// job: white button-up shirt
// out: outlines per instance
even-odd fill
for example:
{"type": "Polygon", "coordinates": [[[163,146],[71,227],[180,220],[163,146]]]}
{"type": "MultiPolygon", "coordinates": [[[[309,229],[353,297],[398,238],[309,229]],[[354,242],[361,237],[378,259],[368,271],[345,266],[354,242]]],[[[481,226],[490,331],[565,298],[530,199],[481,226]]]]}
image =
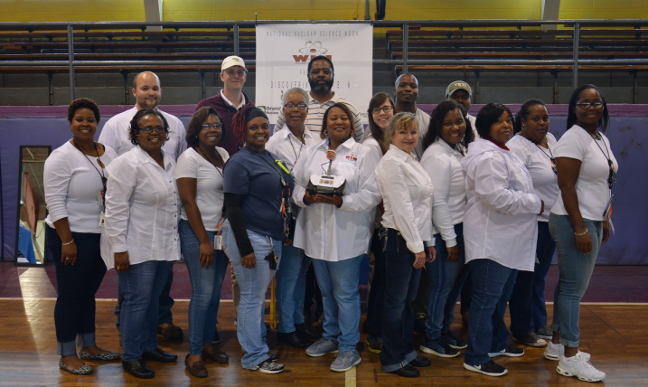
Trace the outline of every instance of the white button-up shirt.
{"type": "Polygon", "coordinates": [[[555,138],[551,133],[547,133],[546,140],[549,148],[542,148],[521,135],[515,135],[507,144],[513,153],[522,161],[529,171],[532,179],[535,192],[544,202],[544,212],[538,216],[537,220],[543,222],[548,222],[550,212],[558,197],[559,189],[557,179],[557,174],[553,171],[551,158],[556,147],[557,142],[555,138]]]}
{"type": "Polygon", "coordinates": [[[381,199],[376,183],[374,171],[379,162],[377,155],[368,148],[349,139],[335,150],[336,154],[332,164],[332,174],[345,177],[346,181],[342,207],[338,208],[333,204],[315,203],[307,206],[303,200],[308,182],[312,174],[320,175],[327,172],[329,161],[326,157],[329,141],[325,141],[320,144],[307,148],[300,157],[293,171],[295,182],[293,201],[302,208],[298,215],[294,242],[294,246],[303,249],[308,257],[329,261],[341,261],[367,253],[371,236],[374,211],[381,199]]]}
{"type": "Polygon", "coordinates": [[[467,155],[462,161],[466,176],[466,192],[467,202],[464,220],[464,234],[466,262],[478,259],[490,259],[508,268],[527,271],[534,271],[537,237],[537,215],[541,209],[541,200],[534,192],[531,176],[525,166],[512,152],[501,148],[489,140],[480,139],[470,144],[467,155]]]}
{"type": "Polygon", "coordinates": [[[288,170],[292,171],[298,159],[305,149],[310,146],[321,143],[322,141],[321,137],[317,134],[306,129],[303,134],[304,142],[303,144],[288,128],[275,133],[268,141],[265,147],[265,149],[279,158],[288,170]]]}
{"type": "Polygon", "coordinates": [[[175,163],[168,154],[164,154],[164,170],[147,153],[138,146],[114,160],[108,167],[109,177],[106,198],[106,215],[105,228],[107,238],[101,240],[102,256],[108,269],[114,267],[114,253],[128,251],[131,265],[149,261],[174,261],[180,259],[180,242],[177,228],[181,206],[174,175],[175,163]]]}
{"type": "Polygon", "coordinates": [[[392,144],[389,150],[382,158],[376,169],[376,179],[383,201],[385,211],[382,218],[383,227],[398,230],[406,242],[408,249],[414,253],[424,252],[424,242],[431,246],[432,238],[434,233],[432,223],[432,199],[434,190],[430,179],[427,173],[415,158],[392,144]]]}
{"type": "MultiPolygon", "coordinates": [[[[354,129],[355,127],[354,137],[359,143],[363,137],[364,128],[362,123],[360,114],[356,108],[349,102],[345,98],[341,97],[336,93],[334,93],[332,99],[320,104],[321,103],[312,97],[308,103],[308,113],[305,123],[306,129],[309,130],[318,137],[322,128],[324,113],[332,106],[337,103],[342,103],[348,107],[353,116],[354,117],[348,117],[353,121],[354,129]]],[[[285,126],[285,117],[282,109],[280,109],[274,128],[274,134],[285,126]]]]}
{"type": "MultiPolygon", "coordinates": [[[[129,138],[129,134],[130,122],[137,112],[138,108],[134,107],[114,116],[107,121],[101,131],[98,142],[111,147],[120,155],[124,154],[134,148],[134,146],[129,138]]],[[[166,140],[162,148],[175,161],[187,147],[185,136],[186,132],[183,124],[177,117],[159,110],[165,118],[169,126],[169,140],[166,140]]]]}
{"type": "Polygon", "coordinates": [[[435,189],[433,219],[435,228],[439,231],[448,248],[457,245],[454,225],[463,222],[466,203],[465,184],[465,176],[461,161],[464,157],[460,151],[451,147],[448,143],[440,138],[427,148],[421,160],[421,164],[428,174],[435,189]]]}
{"type": "Polygon", "coordinates": [[[414,152],[419,160],[420,160],[423,154],[423,139],[425,136],[429,127],[430,115],[418,108],[416,108],[415,118],[419,132],[418,141],[416,147],[414,148],[414,152]]]}

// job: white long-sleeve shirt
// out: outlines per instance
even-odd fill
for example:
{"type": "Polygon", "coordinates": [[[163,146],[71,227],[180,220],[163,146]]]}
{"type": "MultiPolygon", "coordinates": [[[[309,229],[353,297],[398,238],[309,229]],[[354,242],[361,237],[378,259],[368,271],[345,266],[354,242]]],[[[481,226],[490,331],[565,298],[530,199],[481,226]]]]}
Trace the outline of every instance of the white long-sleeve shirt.
{"type": "MultiPolygon", "coordinates": [[[[355,129],[354,138],[359,142],[363,137],[364,128],[362,123],[360,114],[356,108],[348,101],[337,93],[334,93],[331,99],[322,103],[311,97],[308,103],[308,113],[305,123],[306,129],[311,131],[315,136],[319,137],[322,126],[324,114],[330,107],[337,103],[342,103],[348,107],[353,116],[348,118],[352,120],[355,129]]],[[[280,109],[274,128],[274,133],[276,133],[285,127],[285,117],[282,109],[280,109]]]]}
{"type": "Polygon", "coordinates": [[[544,210],[542,214],[538,216],[537,220],[543,222],[548,222],[550,212],[558,197],[559,189],[557,179],[557,174],[553,171],[551,159],[556,146],[557,141],[551,133],[547,133],[546,138],[549,149],[542,148],[521,135],[515,135],[512,139],[507,142],[507,147],[522,161],[529,171],[532,179],[535,193],[544,201],[544,210]]]}
{"type": "Polygon", "coordinates": [[[439,138],[427,148],[421,160],[421,164],[429,176],[435,189],[434,194],[434,205],[433,216],[434,226],[439,232],[447,247],[451,247],[457,245],[454,225],[463,222],[466,203],[466,197],[465,174],[460,161],[465,157],[459,150],[451,148],[447,142],[439,138]]]}
{"type": "Polygon", "coordinates": [[[380,200],[380,194],[377,187],[374,171],[379,162],[377,155],[368,148],[350,139],[335,149],[336,155],[332,165],[332,174],[345,177],[346,183],[342,205],[339,209],[335,205],[319,203],[306,205],[303,200],[311,174],[326,174],[329,162],[326,158],[328,147],[328,140],[307,148],[300,157],[293,171],[295,186],[292,198],[295,203],[302,208],[298,215],[294,242],[294,246],[303,249],[308,257],[329,261],[341,261],[367,253],[374,219],[374,211],[380,200]]]}
{"type": "MultiPolygon", "coordinates": [[[[101,131],[98,141],[113,148],[119,156],[131,150],[134,146],[129,138],[129,134],[130,122],[137,112],[138,108],[134,107],[114,116],[107,121],[101,131]]],[[[187,147],[185,139],[185,128],[181,121],[176,117],[163,111],[159,110],[165,118],[169,126],[169,140],[165,141],[162,150],[176,160],[187,147]]]]}
{"type": "Polygon", "coordinates": [[[268,141],[265,147],[265,149],[279,158],[288,170],[293,170],[296,162],[304,150],[308,147],[322,142],[321,137],[317,134],[306,129],[303,134],[304,144],[287,128],[275,133],[268,141]]]}
{"type": "MultiPolygon", "coordinates": [[[[67,140],[63,145],[52,152],[47,159],[44,166],[43,181],[45,193],[45,200],[49,213],[45,221],[48,226],[54,228],[54,222],[67,217],[71,232],[86,233],[101,233],[102,229],[99,225],[100,214],[103,209],[99,195],[103,188],[100,172],[102,168],[97,161],[97,157],[88,155],[86,159],[83,153],[67,140]]],[[[107,145],[104,153],[100,158],[104,166],[108,166],[117,156],[116,152],[107,145]]],[[[103,169],[104,176],[108,178],[108,173],[103,169]]]]}
{"type": "Polygon", "coordinates": [[[466,262],[478,259],[491,259],[508,268],[533,272],[536,252],[537,234],[537,215],[541,209],[541,200],[534,192],[531,176],[525,166],[512,152],[501,148],[489,140],[480,139],[469,146],[467,155],[462,161],[466,176],[466,191],[467,203],[464,218],[464,235],[466,262]]]}
{"type": "Polygon", "coordinates": [[[137,146],[112,162],[108,169],[109,177],[106,198],[106,212],[105,231],[107,238],[102,239],[101,244],[102,257],[108,269],[114,267],[114,253],[128,251],[131,265],[149,261],[174,261],[180,259],[180,243],[177,229],[181,204],[174,176],[175,162],[168,154],[164,154],[164,169],[160,167],[151,156],[137,146]]]}
{"type": "Polygon", "coordinates": [[[430,247],[434,232],[432,224],[432,200],[434,191],[432,183],[427,173],[415,158],[392,144],[387,152],[380,161],[375,173],[378,186],[382,197],[385,210],[382,219],[382,227],[398,230],[406,242],[408,249],[414,253],[424,252],[424,241],[430,247]]]}

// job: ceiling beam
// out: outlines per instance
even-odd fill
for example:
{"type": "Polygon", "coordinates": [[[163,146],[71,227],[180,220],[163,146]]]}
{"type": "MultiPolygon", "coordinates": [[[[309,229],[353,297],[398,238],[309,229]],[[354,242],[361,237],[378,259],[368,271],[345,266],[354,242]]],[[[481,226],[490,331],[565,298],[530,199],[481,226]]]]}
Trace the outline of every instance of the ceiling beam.
{"type": "MultiPolygon", "coordinates": [[[[144,0],[145,12],[146,22],[159,22],[163,21],[163,0],[144,0]]],[[[162,31],[162,26],[150,26],[146,28],[149,31],[162,31]]]]}

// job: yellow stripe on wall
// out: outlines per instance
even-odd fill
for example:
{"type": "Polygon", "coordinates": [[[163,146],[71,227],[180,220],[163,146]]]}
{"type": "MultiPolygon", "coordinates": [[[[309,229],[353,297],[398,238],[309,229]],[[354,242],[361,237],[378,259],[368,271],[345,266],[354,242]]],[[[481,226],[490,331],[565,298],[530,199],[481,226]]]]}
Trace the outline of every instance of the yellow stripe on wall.
{"type": "MultiPolygon", "coordinates": [[[[199,21],[210,20],[219,21],[242,20],[324,20],[364,20],[365,0],[167,0],[163,0],[163,17],[165,21],[199,21]]],[[[144,0],[1,0],[0,22],[48,22],[83,21],[144,21],[144,0]]],[[[542,0],[465,0],[459,1],[437,0],[387,0],[386,20],[457,20],[480,19],[540,19],[542,12],[542,0]]],[[[648,18],[648,8],[645,0],[561,0],[560,19],[605,19],[648,18]]],[[[372,18],[375,11],[375,0],[370,0],[372,18]]]]}

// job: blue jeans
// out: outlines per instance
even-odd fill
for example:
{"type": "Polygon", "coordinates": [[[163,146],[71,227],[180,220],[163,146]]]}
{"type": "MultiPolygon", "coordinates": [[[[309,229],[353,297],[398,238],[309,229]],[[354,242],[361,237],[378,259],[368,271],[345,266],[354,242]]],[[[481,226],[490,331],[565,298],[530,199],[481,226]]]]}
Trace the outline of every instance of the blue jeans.
{"type": "Polygon", "coordinates": [[[305,256],[303,250],[295,247],[291,244],[290,246],[283,246],[282,250],[281,263],[277,271],[277,302],[280,314],[279,313],[280,321],[278,327],[279,332],[284,333],[290,333],[296,331],[295,325],[304,323],[304,316],[303,312],[306,286],[306,274],[312,259],[305,256]]]}
{"type": "MultiPolygon", "coordinates": [[[[221,290],[228,262],[224,252],[220,250],[214,250],[214,258],[211,265],[207,268],[201,267],[199,262],[200,252],[200,241],[191,227],[189,221],[181,220],[179,224],[179,232],[181,244],[181,250],[187,266],[192,288],[192,294],[188,313],[190,354],[199,356],[202,352],[202,344],[208,344],[212,343],[216,327],[217,314],[219,309],[221,290]]],[[[207,231],[208,236],[212,242],[216,232],[207,231]]]]}
{"type": "Polygon", "coordinates": [[[579,325],[580,309],[580,302],[588,287],[602,241],[603,222],[583,219],[592,241],[592,251],[588,254],[581,254],[576,248],[574,230],[568,215],[556,215],[551,212],[549,220],[549,230],[557,246],[559,274],[559,279],[554,296],[554,315],[551,329],[561,334],[560,342],[564,345],[570,347],[578,347],[580,335],[579,325]]]}
{"type": "Polygon", "coordinates": [[[270,269],[269,263],[265,258],[272,248],[279,259],[282,253],[282,242],[252,231],[247,230],[248,236],[253,248],[256,259],[255,268],[251,269],[243,267],[240,253],[233,233],[227,220],[222,227],[222,233],[224,240],[224,250],[230,260],[240,288],[240,301],[237,318],[237,334],[239,342],[244,352],[241,363],[243,369],[253,369],[258,365],[269,358],[267,353],[269,349],[266,343],[266,327],[264,322],[265,300],[266,292],[275,272],[270,269]]]}
{"type": "Polygon", "coordinates": [[[516,280],[517,270],[506,267],[490,259],[479,259],[471,261],[471,275],[473,283],[473,290],[471,306],[469,312],[468,335],[468,348],[465,353],[465,363],[472,365],[480,365],[490,361],[489,352],[497,352],[505,349],[510,338],[510,334],[504,320],[507,304],[516,280]]]}
{"type": "Polygon", "coordinates": [[[382,336],[384,345],[380,357],[383,372],[393,372],[410,363],[417,355],[414,345],[414,311],[411,303],[416,297],[422,269],[415,269],[413,265],[415,258],[414,254],[408,250],[406,242],[396,229],[381,229],[380,235],[385,255],[384,304],[382,310],[382,336]]]}
{"type": "Polygon", "coordinates": [[[435,261],[426,263],[426,269],[429,279],[428,306],[428,312],[426,320],[426,337],[429,339],[437,339],[444,333],[448,332],[453,321],[455,306],[462,286],[469,271],[463,271],[465,263],[463,232],[463,223],[458,223],[454,228],[456,235],[456,239],[460,254],[458,259],[454,261],[448,261],[446,244],[438,233],[435,236],[435,242],[437,253],[437,257],[435,261]],[[457,287],[458,291],[452,292],[457,287]],[[453,297],[448,296],[453,293],[453,297]],[[461,277],[462,272],[465,274],[461,277]]]}
{"type": "MultiPolygon", "coordinates": [[[[158,304],[159,306],[157,314],[157,324],[172,323],[172,314],[171,310],[174,304],[174,299],[170,296],[170,292],[173,280],[173,265],[171,265],[164,286],[160,295],[158,304]]],[[[123,300],[123,296],[121,288],[118,282],[117,291],[118,296],[117,303],[114,310],[114,314],[117,318],[116,323],[117,330],[121,332],[120,325],[120,317],[123,300]]]]}
{"type": "Polygon", "coordinates": [[[360,275],[360,269],[364,254],[356,257],[336,262],[313,259],[313,265],[318,284],[322,294],[324,316],[323,329],[323,338],[338,341],[340,351],[348,351],[355,350],[360,337],[359,326],[361,310],[359,287],[360,275]]]}
{"type": "Polygon", "coordinates": [[[77,259],[75,265],[64,265],[61,261],[61,241],[55,229],[48,226],[46,230],[47,244],[52,254],[56,271],[57,287],[57,299],[54,311],[54,318],[57,340],[57,354],[64,356],[76,355],[75,337],[80,347],[91,347],[96,345],[95,336],[95,322],[96,306],[95,295],[106,273],[106,267],[100,255],[100,234],[88,233],[71,233],[77,247],[77,259]]]}
{"type": "Polygon", "coordinates": [[[511,320],[511,333],[517,337],[522,337],[530,332],[534,332],[539,328],[544,327],[547,323],[547,314],[544,293],[546,280],[546,276],[550,268],[553,256],[556,249],[556,245],[549,232],[549,227],[547,222],[538,222],[538,239],[537,243],[536,256],[539,263],[535,264],[533,272],[527,271],[519,271],[509,304],[511,320]]]}
{"type": "Polygon", "coordinates": [[[148,261],[131,265],[127,271],[118,273],[119,284],[122,291],[123,299],[120,317],[121,334],[123,351],[122,356],[123,361],[131,361],[140,359],[143,352],[154,350],[157,346],[157,320],[160,294],[166,282],[169,271],[173,264],[173,261],[148,261]]]}

